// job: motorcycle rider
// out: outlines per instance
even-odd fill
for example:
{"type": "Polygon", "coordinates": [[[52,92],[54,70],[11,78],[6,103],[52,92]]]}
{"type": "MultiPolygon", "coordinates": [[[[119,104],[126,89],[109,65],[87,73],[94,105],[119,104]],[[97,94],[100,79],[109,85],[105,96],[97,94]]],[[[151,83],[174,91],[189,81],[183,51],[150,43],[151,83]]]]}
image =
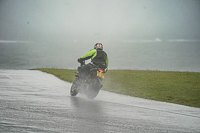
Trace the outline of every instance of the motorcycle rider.
{"type": "Polygon", "coordinates": [[[78,71],[79,71],[81,77],[87,77],[85,76],[89,75],[91,69],[94,68],[100,68],[104,70],[107,70],[108,64],[108,57],[105,51],[103,51],[103,46],[101,43],[97,43],[94,45],[94,49],[91,50],[77,60],[81,63],[86,60],[91,59],[91,63],[88,64],[81,67],[80,67],[78,71]]]}

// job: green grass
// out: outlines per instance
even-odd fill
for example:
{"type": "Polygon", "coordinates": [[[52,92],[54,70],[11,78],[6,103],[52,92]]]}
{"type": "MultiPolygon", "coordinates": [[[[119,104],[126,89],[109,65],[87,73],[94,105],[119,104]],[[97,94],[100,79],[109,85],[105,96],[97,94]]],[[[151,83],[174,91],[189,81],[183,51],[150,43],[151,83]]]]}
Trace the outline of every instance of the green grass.
{"type": "MultiPolygon", "coordinates": [[[[108,91],[126,95],[138,97],[155,100],[185,105],[200,108],[200,73],[194,72],[185,72],[153,71],[149,71],[127,70],[110,70],[105,74],[105,78],[102,83],[103,87],[102,89],[108,91]]],[[[54,69],[42,68],[40,69],[36,69],[45,72],[50,73],[65,81],[72,82],[75,78],[75,74],[76,70],[58,69],[54,69]]]]}

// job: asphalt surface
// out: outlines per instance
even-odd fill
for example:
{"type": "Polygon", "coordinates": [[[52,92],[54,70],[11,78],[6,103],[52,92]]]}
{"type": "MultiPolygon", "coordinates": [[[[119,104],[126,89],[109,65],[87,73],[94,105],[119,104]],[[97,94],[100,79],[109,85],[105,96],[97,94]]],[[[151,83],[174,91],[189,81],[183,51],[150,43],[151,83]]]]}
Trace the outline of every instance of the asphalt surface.
{"type": "Polygon", "coordinates": [[[53,133],[74,132],[87,133],[113,133],[117,132],[126,133],[141,133],[145,132],[152,133],[200,133],[200,109],[196,108],[150,100],[125,96],[107,92],[101,90],[98,96],[93,100],[88,100],[84,95],[79,95],[75,97],[71,97],[69,94],[71,84],[61,80],[52,75],[38,71],[30,70],[0,70],[0,133],[9,132],[21,132],[28,133],[26,132],[36,133],[40,132],[53,133]]]}

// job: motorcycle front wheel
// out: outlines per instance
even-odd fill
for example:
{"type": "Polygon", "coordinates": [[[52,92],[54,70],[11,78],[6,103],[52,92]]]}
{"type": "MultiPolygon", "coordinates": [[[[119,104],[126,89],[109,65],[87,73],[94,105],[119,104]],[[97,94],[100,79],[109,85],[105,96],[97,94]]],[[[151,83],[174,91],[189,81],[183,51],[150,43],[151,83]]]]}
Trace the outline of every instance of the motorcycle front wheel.
{"type": "Polygon", "coordinates": [[[75,80],[72,84],[70,91],[70,95],[72,96],[76,96],[78,94],[77,87],[77,83],[76,85],[75,80]]]}

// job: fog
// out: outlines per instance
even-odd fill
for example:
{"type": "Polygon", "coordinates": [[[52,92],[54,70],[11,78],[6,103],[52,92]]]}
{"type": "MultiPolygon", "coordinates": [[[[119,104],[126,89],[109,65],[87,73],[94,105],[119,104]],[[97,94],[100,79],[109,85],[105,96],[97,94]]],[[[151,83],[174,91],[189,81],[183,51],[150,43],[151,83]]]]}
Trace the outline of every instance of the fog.
{"type": "Polygon", "coordinates": [[[67,41],[78,42],[80,43],[89,41],[100,42],[126,41],[141,40],[169,40],[178,39],[199,40],[200,36],[200,1],[196,0],[175,0],[171,1],[163,0],[122,0],[55,0],[0,0],[0,40],[9,40],[32,41],[58,41],[63,42],[67,41]]]}
{"type": "Polygon", "coordinates": [[[78,65],[77,60],[89,50],[92,49],[94,44],[98,42],[102,43],[109,58],[109,69],[139,69],[162,70],[189,71],[199,71],[200,61],[200,1],[198,0],[139,0],[0,0],[0,68],[21,69],[27,69],[39,67],[74,68],[78,65]]]}

